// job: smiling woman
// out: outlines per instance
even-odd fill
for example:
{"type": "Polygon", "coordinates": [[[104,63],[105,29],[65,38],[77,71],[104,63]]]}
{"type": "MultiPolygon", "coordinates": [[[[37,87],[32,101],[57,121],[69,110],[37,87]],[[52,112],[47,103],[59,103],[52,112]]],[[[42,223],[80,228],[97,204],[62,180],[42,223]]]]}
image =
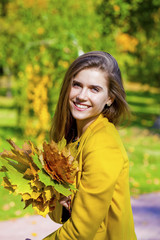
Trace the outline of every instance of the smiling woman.
{"type": "Polygon", "coordinates": [[[129,113],[127,103],[125,99],[125,93],[122,82],[121,75],[117,62],[109,53],[97,51],[84,54],[75,60],[71,65],[65,75],[51,130],[51,140],[58,142],[66,138],[68,148],[75,149],[79,170],[75,178],[75,184],[78,191],[73,192],[72,196],[62,198],[57,204],[50,216],[54,221],[64,225],[44,239],[47,240],[109,240],[136,240],[130,199],[129,182],[129,163],[127,155],[115,126],[129,113]]]}

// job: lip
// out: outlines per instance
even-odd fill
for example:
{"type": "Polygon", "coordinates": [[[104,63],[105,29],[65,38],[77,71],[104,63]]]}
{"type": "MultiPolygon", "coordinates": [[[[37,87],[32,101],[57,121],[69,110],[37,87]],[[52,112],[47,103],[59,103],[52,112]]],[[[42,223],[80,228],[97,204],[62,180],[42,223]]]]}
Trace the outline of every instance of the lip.
{"type": "Polygon", "coordinates": [[[90,108],[90,106],[88,105],[75,102],[73,102],[75,108],[79,111],[84,111],[90,108]]]}

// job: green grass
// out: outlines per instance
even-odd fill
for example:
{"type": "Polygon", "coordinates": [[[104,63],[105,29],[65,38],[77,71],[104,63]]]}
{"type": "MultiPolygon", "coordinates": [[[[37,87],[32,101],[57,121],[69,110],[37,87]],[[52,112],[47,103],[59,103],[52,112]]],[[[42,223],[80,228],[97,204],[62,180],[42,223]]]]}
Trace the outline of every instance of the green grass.
{"type": "MultiPolygon", "coordinates": [[[[8,220],[9,219],[21,217],[26,215],[32,215],[34,212],[31,206],[30,206],[25,209],[24,208],[24,204],[25,203],[21,202],[21,198],[22,197],[11,194],[9,194],[8,190],[2,188],[4,187],[0,186],[0,210],[1,214],[0,217],[0,221],[4,220],[8,220]]],[[[0,173],[0,178],[2,177],[2,173],[0,173]]]]}
{"type": "MultiPolygon", "coordinates": [[[[159,102],[159,94],[146,91],[131,91],[131,90],[127,92],[127,99],[129,103],[130,107],[132,111],[132,120],[130,126],[119,130],[121,137],[127,151],[130,163],[130,184],[131,194],[134,195],[152,192],[160,190],[160,147],[160,130],[151,128],[153,125],[156,118],[160,113],[159,102]]],[[[5,141],[7,138],[11,138],[15,141],[17,145],[21,146],[26,136],[23,136],[23,132],[20,128],[16,127],[16,109],[14,108],[13,99],[5,99],[4,97],[0,99],[0,152],[4,149],[9,149],[9,144],[5,141]]],[[[0,220],[5,220],[22,216],[28,214],[33,214],[34,212],[31,207],[23,210],[24,204],[18,196],[11,194],[0,186],[0,212],[1,210],[0,220]]],[[[0,173],[0,179],[2,179],[3,173],[0,173]]]]}
{"type": "Polygon", "coordinates": [[[136,126],[140,128],[147,128],[152,127],[157,116],[160,115],[160,102],[159,93],[157,89],[157,92],[152,93],[148,91],[127,91],[127,101],[129,105],[132,112],[132,126],[136,126]]]}
{"type": "Polygon", "coordinates": [[[125,147],[127,151],[130,163],[130,183],[131,195],[135,195],[143,193],[147,193],[151,192],[158,191],[160,190],[160,150],[159,145],[160,147],[160,136],[155,134],[150,133],[150,131],[143,129],[132,127],[133,128],[122,129],[120,130],[120,134],[124,143],[125,147]]]}
{"type": "Polygon", "coordinates": [[[129,128],[121,130],[120,132],[129,157],[130,163],[130,186],[132,195],[136,195],[142,193],[146,193],[160,190],[160,146],[160,129],[154,129],[153,126],[156,119],[160,114],[160,106],[159,89],[150,89],[153,91],[146,90],[142,88],[147,86],[139,86],[140,88],[134,90],[134,84],[131,84],[130,88],[127,92],[127,101],[129,105],[132,112],[132,120],[131,125],[129,128]],[[133,91],[131,89],[133,85],[133,91]]]}
{"type": "Polygon", "coordinates": [[[13,108],[15,103],[15,102],[14,98],[8,97],[10,98],[3,97],[5,96],[0,96],[0,108],[13,108]]]}
{"type": "Polygon", "coordinates": [[[17,122],[17,115],[15,109],[1,109],[0,112],[1,119],[0,120],[0,127],[3,126],[8,127],[6,126],[11,127],[15,127],[17,122]]]}

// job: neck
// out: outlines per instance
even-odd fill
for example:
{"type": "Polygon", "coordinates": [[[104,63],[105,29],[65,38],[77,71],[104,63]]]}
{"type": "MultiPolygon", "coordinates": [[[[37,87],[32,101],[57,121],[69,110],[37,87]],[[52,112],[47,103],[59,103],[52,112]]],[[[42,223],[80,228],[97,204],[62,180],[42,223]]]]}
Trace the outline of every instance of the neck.
{"type": "Polygon", "coordinates": [[[86,130],[91,123],[95,121],[96,118],[95,117],[93,118],[80,121],[82,120],[76,120],[77,128],[77,136],[78,138],[81,137],[81,136],[86,130]]]}

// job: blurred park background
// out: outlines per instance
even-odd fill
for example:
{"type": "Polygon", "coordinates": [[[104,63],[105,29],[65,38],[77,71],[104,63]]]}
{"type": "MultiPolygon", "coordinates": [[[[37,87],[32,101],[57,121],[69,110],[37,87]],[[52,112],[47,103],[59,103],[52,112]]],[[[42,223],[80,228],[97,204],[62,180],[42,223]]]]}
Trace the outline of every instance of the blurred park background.
{"type": "MultiPolygon", "coordinates": [[[[9,149],[6,139],[11,138],[21,147],[25,140],[31,140],[40,146],[43,141],[49,139],[49,131],[63,77],[70,63],[81,53],[96,50],[101,50],[111,53],[118,61],[122,74],[127,95],[127,99],[132,113],[131,122],[126,128],[120,128],[119,131],[129,156],[130,164],[130,187],[132,197],[144,193],[160,191],[160,66],[160,24],[159,20],[160,12],[160,4],[159,0],[62,0],[0,0],[0,150],[9,149]]],[[[0,220],[5,220],[34,213],[31,207],[23,211],[23,205],[19,197],[11,195],[0,186],[0,220]]],[[[0,172],[0,181],[4,175],[0,172]]]]}

